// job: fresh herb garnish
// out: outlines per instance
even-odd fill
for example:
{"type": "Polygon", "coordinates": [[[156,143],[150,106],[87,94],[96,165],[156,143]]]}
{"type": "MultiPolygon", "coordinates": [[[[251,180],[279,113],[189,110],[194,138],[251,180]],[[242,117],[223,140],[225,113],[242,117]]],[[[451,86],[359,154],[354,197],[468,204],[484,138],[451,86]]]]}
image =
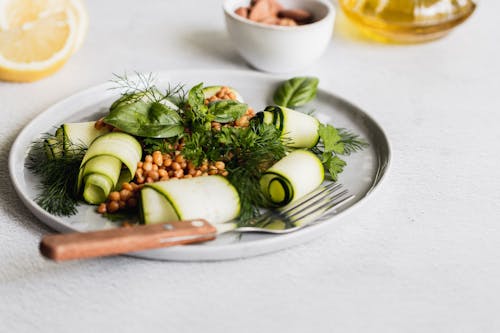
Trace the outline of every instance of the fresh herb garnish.
{"type": "Polygon", "coordinates": [[[221,123],[226,123],[237,120],[245,114],[249,105],[232,100],[219,100],[209,104],[208,113],[213,116],[213,121],[221,123]]]}
{"type": "Polygon", "coordinates": [[[315,98],[319,81],[317,78],[311,77],[295,77],[284,82],[278,87],[273,97],[274,103],[281,106],[288,107],[292,108],[304,105],[315,98]]]}
{"type": "Polygon", "coordinates": [[[353,152],[359,151],[368,146],[368,143],[363,140],[357,135],[345,129],[337,129],[329,124],[320,124],[318,132],[320,139],[320,143],[312,149],[318,156],[321,160],[324,166],[328,171],[332,180],[336,181],[338,178],[338,174],[341,173],[346,165],[345,161],[338,156],[341,155],[349,155],[353,152]]]}
{"type": "Polygon", "coordinates": [[[182,120],[178,112],[159,102],[147,102],[140,100],[135,102],[120,105],[111,110],[109,114],[104,118],[104,122],[130,134],[142,137],[161,138],[174,137],[184,132],[184,128],[182,124],[182,120]]]}
{"type": "Polygon", "coordinates": [[[85,146],[70,144],[64,147],[62,142],[52,144],[52,149],[59,149],[62,151],[66,148],[65,154],[56,158],[49,158],[44,144],[45,140],[51,137],[50,135],[44,135],[41,139],[33,144],[27,158],[26,165],[27,169],[40,177],[39,193],[35,199],[38,205],[49,213],[59,216],[68,216],[76,214],[78,203],[78,197],[76,191],[78,176],[80,165],[86,150],[85,146]],[[55,146],[60,144],[60,148],[55,146]]]}

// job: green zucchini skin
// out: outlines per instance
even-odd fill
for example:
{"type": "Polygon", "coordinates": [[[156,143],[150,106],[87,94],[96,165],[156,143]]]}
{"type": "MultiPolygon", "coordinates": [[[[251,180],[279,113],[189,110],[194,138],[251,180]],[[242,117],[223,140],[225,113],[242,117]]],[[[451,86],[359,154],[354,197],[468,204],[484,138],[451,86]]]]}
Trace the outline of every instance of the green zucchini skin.
{"type": "Polygon", "coordinates": [[[282,137],[287,143],[287,145],[293,148],[311,148],[317,145],[319,139],[319,135],[318,131],[320,123],[315,117],[285,107],[277,106],[267,106],[264,111],[257,114],[258,121],[267,124],[273,124],[281,133],[282,137]]]}
{"type": "Polygon", "coordinates": [[[298,199],[317,188],[324,181],[324,168],[319,158],[313,153],[307,150],[298,149],[292,152],[276,163],[263,174],[260,180],[260,186],[262,191],[271,204],[278,207],[286,205],[298,199]]]}
{"type": "Polygon", "coordinates": [[[140,217],[143,224],[151,224],[179,220],[185,220],[199,218],[207,219],[212,224],[222,223],[235,218],[240,214],[240,199],[237,191],[231,183],[225,178],[221,176],[213,175],[215,176],[198,177],[186,179],[175,179],[146,184],[141,191],[140,200],[140,217]]]}
{"type": "Polygon", "coordinates": [[[135,174],[137,167],[137,163],[141,160],[142,154],[142,149],[140,143],[132,136],[126,133],[112,132],[107,134],[97,137],[90,145],[82,161],[78,178],[78,190],[83,196],[84,200],[91,204],[98,204],[104,202],[111,191],[120,186],[119,181],[126,182],[130,181],[135,174]],[[122,169],[123,164],[126,168],[122,169]]]}

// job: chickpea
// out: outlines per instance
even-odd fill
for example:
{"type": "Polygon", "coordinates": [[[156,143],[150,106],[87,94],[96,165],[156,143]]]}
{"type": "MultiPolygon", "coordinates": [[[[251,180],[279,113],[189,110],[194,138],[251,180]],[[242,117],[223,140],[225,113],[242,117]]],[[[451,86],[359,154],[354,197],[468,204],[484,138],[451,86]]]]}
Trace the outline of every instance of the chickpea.
{"type": "Polygon", "coordinates": [[[100,130],[104,127],[105,127],[105,125],[103,119],[104,118],[100,118],[100,119],[96,121],[94,125],[95,129],[100,130]]]}
{"type": "Polygon", "coordinates": [[[185,177],[183,178],[192,178],[192,175],[188,174],[183,176],[185,177]]]}
{"type": "Polygon", "coordinates": [[[123,183],[122,186],[122,190],[134,191],[133,190],[133,186],[129,183],[123,183]]]}
{"type": "Polygon", "coordinates": [[[146,171],[151,171],[153,168],[152,162],[148,161],[146,161],[143,165],[143,170],[146,171]]]}
{"type": "Polygon", "coordinates": [[[161,177],[168,176],[168,172],[166,170],[162,169],[161,168],[158,172],[159,176],[161,177]]]}
{"type": "Polygon", "coordinates": [[[178,154],[175,158],[175,162],[180,163],[184,162],[185,160],[182,154],[178,154]]]}
{"type": "Polygon", "coordinates": [[[147,177],[146,179],[146,183],[153,183],[154,181],[151,177],[147,177]]]}
{"type": "Polygon", "coordinates": [[[154,171],[158,171],[159,170],[158,165],[154,164],[152,166],[152,170],[154,171]]]}
{"type": "Polygon", "coordinates": [[[220,174],[225,177],[230,173],[226,170],[225,170],[220,174]]]}
{"type": "Polygon", "coordinates": [[[200,175],[203,176],[208,176],[208,172],[204,172],[200,175]]]}
{"type": "Polygon", "coordinates": [[[163,164],[163,166],[167,167],[171,166],[172,163],[172,159],[170,158],[166,158],[168,159],[164,159],[163,164]]]}
{"type": "Polygon", "coordinates": [[[149,172],[148,173],[148,178],[150,178],[154,180],[152,181],[157,181],[159,178],[159,172],[154,170],[153,170],[149,172]]]}
{"type": "Polygon", "coordinates": [[[120,198],[120,193],[118,191],[114,191],[110,193],[108,197],[110,201],[118,201],[120,198]]]}
{"type": "Polygon", "coordinates": [[[200,170],[196,170],[195,175],[193,176],[197,177],[202,175],[202,171],[200,170]]]}
{"type": "Polygon", "coordinates": [[[140,169],[143,167],[143,162],[141,161],[140,160],[137,164],[137,168],[140,169]]]}
{"type": "Polygon", "coordinates": [[[171,166],[172,169],[176,171],[181,169],[181,165],[177,162],[173,162],[171,166]]]}
{"type": "Polygon", "coordinates": [[[119,208],[122,209],[126,208],[126,202],[122,200],[121,200],[117,203],[119,204],[119,208]]]}
{"type": "Polygon", "coordinates": [[[163,163],[163,157],[160,151],[155,151],[152,156],[153,160],[153,164],[154,162],[157,166],[161,166],[163,163]]]}
{"type": "Polygon", "coordinates": [[[179,169],[175,171],[174,174],[176,178],[182,178],[184,175],[184,171],[181,169],[179,169]]]}
{"type": "Polygon", "coordinates": [[[160,181],[166,181],[170,179],[168,175],[162,177],[161,176],[160,181]]]}
{"type": "Polygon", "coordinates": [[[170,159],[171,159],[171,158],[170,154],[166,153],[162,154],[162,156],[163,160],[170,159]]]}
{"type": "Polygon", "coordinates": [[[184,161],[180,163],[180,165],[182,169],[186,169],[187,167],[187,163],[184,161]]]}
{"type": "Polygon", "coordinates": [[[145,162],[153,162],[153,157],[150,155],[146,155],[145,158],[145,162]]]}
{"type": "Polygon", "coordinates": [[[146,181],[145,180],[144,176],[141,175],[136,177],[136,181],[138,184],[142,184],[146,181]]]}
{"type": "Polygon", "coordinates": [[[130,198],[132,194],[131,191],[130,191],[126,189],[122,189],[120,192],[120,197],[121,201],[125,201],[124,202],[130,198]]]}
{"type": "Polygon", "coordinates": [[[225,163],[222,161],[219,161],[215,162],[215,167],[219,170],[224,170],[225,166],[225,163]]]}
{"type": "Polygon", "coordinates": [[[145,171],[141,168],[140,168],[136,170],[136,177],[138,176],[142,176],[144,172],[145,171]]]}
{"type": "Polygon", "coordinates": [[[119,210],[120,207],[118,201],[110,201],[107,206],[107,210],[108,212],[113,213],[119,210]]]}
{"type": "Polygon", "coordinates": [[[196,173],[196,169],[192,168],[188,170],[188,174],[192,176],[194,176],[196,173]]]}
{"type": "Polygon", "coordinates": [[[209,170],[208,173],[210,175],[214,175],[218,173],[218,170],[216,169],[212,169],[214,170],[209,170]]]}
{"type": "Polygon", "coordinates": [[[105,203],[101,203],[98,207],[97,212],[98,210],[98,213],[102,214],[106,213],[107,209],[106,210],[106,205],[105,203]]]}

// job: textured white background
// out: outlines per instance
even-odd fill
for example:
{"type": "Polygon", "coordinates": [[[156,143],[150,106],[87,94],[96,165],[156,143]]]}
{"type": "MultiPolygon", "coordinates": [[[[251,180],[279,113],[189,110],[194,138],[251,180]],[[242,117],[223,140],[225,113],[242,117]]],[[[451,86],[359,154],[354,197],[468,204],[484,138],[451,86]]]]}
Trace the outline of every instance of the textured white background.
{"type": "Polygon", "coordinates": [[[365,41],[343,26],[338,26],[334,39],[322,60],[302,73],[320,76],[322,86],[354,102],[374,115],[386,130],[392,144],[393,158],[390,172],[381,189],[359,210],[345,218],[335,231],[304,245],[269,255],[237,261],[206,263],[157,262],[121,257],[57,264],[41,259],[37,247],[41,236],[51,232],[22,207],[8,179],[7,158],[10,146],[19,131],[37,114],[55,102],[82,89],[108,80],[113,72],[193,68],[245,69],[246,65],[234,51],[225,32],[220,1],[87,1],[91,21],[84,47],[53,77],[31,84],[0,83],[0,108],[4,126],[0,133],[0,332],[143,332],[147,331],[270,332],[496,332],[500,331],[500,107],[500,2],[483,0],[472,18],[448,37],[432,43],[409,46],[388,46],[365,41]]]}

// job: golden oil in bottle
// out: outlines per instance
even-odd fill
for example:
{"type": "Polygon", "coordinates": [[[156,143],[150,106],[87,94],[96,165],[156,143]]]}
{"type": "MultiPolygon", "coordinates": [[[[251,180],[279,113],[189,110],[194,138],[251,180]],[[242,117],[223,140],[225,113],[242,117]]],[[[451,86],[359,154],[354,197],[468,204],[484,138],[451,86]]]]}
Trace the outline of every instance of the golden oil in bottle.
{"type": "Polygon", "coordinates": [[[438,38],[446,34],[453,28],[467,19],[475,9],[477,1],[473,0],[337,0],[346,16],[371,37],[379,41],[392,42],[420,42],[438,38]]]}

